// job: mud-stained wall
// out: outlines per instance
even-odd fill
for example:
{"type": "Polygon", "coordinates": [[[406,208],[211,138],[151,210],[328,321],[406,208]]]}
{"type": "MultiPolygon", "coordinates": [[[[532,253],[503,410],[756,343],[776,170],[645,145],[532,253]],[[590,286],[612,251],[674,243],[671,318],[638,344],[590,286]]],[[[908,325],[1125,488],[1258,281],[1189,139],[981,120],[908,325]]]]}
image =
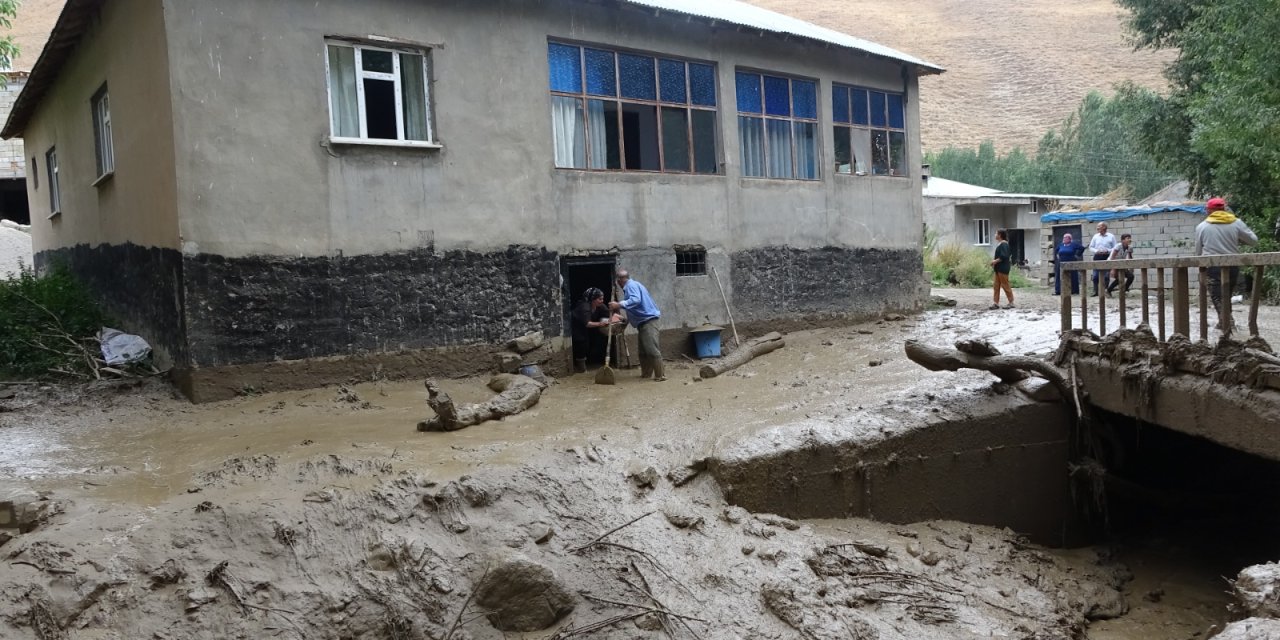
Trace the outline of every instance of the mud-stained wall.
{"type": "Polygon", "coordinates": [[[869,316],[889,309],[902,308],[904,295],[914,296],[923,285],[920,253],[912,250],[848,249],[834,247],[806,250],[775,246],[740,252],[732,256],[735,298],[742,320],[765,320],[793,314],[847,314],[853,316],[869,316]]]}
{"type": "Polygon", "coordinates": [[[1007,527],[1045,544],[1060,545],[1075,541],[1084,533],[1075,515],[1067,473],[1069,455],[1067,414],[1061,404],[993,403],[987,407],[974,407],[966,418],[925,422],[888,437],[856,435],[818,441],[793,437],[785,447],[732,453],[713,462],[712,467],[729,501],[753,511],[775,513],[795,518],[867,517],[896,524],[939,519],[1007,527]]]}
{"type": "Polygon", "coordinates": [[[182,255],[176,250],[125,243],[121,244],[80,245],[42,251],[34,255],[36,269],[43,271],[55,264],[65,265],[97,296],[106,311],[122,324],[120,328],[143,335],[153,347],[157,366],[162,369],[185,366],[187,359],[187,345],[183,319],[182,255]]]}
{"type": "Polygon", "coordinates": [[[480,343],[499,343],[531,331],[559,332],[558,256],[540,248],[513,246],[503,251],[483,253],[457,250],[440,253],[425,250],[366,256],[315,258],[187,256],[183,272],[192,367],[202,367],[455,346],[480,343]]]}

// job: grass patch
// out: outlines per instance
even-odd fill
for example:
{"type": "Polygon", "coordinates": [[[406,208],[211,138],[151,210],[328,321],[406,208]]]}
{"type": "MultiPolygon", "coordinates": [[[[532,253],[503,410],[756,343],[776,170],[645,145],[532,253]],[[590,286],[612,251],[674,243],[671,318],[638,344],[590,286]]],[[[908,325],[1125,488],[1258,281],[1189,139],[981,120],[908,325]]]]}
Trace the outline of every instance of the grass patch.
{"type": "MultiPolygon", "coordinates": [[[[991,264],[992,256],[983,249],[952,243],[926,252],[925,268],[929,272],[933,286],[955,286],[965,288],[992,288],[994,278],[991,264]],[[950,282],[952,274],[959,284],[950,282]]],[[[1031,286],[1030,282],[1022,273],[1015,269],[1010,273],[1010,283],[1015,288],[1023,288],[1031,286]]]]}
{"type": "Polygon", "coordinates": [[[23,267],[15,277],[0,280],[0,379],[43,379],[61,377],[89,378],[95,369],[93,358],[101,356],[96,336],[108,319],[90,293],[62,264],[38,277],[31,268],[23,267]]]}

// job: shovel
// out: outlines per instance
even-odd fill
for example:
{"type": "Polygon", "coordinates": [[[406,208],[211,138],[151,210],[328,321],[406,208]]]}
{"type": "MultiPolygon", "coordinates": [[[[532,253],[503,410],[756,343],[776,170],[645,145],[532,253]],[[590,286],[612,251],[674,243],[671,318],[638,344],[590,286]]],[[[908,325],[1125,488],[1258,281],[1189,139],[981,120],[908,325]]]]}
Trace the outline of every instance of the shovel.
{"type": "MultiPolygon", "coordinates": [[[[610,310],[608,329],[606,353],[604,365],[598,372],[595,378],[595,384],[602,385],[615,385],[616,383],[614,370],[610,366],[610,359],[612,352],[612,338],[614,333],[612,323],[612,308],[610,310]]],[[[611,287],[611,304],[614,300],[615,296],[611,287]]]]}

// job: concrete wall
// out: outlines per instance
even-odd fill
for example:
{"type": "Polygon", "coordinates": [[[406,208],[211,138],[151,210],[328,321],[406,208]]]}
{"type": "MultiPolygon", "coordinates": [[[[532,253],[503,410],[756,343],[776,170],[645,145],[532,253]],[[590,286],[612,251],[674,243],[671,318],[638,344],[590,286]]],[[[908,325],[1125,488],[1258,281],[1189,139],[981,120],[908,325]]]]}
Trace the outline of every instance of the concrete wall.
{"type": "MultiPolygon", "coordinates": [[[[8,140],[0,140],[0,179],[22,178],[26,176],[27,161],[22,138],[15,138],[8,140]]],[[[14,73],[3,74],[7,77],[7,84],[0,91],[0,121],[7,121],[9,114],[18,95],[27,82],[25,76],[14,73]]]]}
{"type": "Polygon", "coordinates": [[[113,315],[128,329],[145,334],[157,349],[162,364],[182,358],[180,265],[174,149],[164,13],[159,3],[146,0],[116,0],[105,4],[23,132],[27,156],[37,159],[27,182],[36,264],[43,267],[54,261],[65,261],[98,292],[113,315]],[[98,181],[90,100],[105,82],[109,88],[115,158],[115,175],[98,181]],[[61,214],[51,217],[45,153],[56,144],[60,167],[61,214]]]}

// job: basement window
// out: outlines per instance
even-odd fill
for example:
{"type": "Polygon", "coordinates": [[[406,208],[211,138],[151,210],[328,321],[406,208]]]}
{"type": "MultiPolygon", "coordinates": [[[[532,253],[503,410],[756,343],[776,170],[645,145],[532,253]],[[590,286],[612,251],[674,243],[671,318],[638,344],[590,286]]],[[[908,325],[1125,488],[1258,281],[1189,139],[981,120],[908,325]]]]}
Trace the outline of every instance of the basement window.
{"type": "Polygon", "coordinates": [[[705,249],[693,247],[677,247],[676,252],[676,273],[678,277],[691,276],[705,276],[707,272],[707,254],[705,249]]]}
{"type": "Polygon", "coordinates": [[[394,146],[436,147],[431,123],[429,85],[429,54],[424,49],[374,47],[338,41],[328,41],[326,59],[331,122],[331,142],[347,144],[368,144],[394,146]]]}
{"type": "Polygon", "coordinates": [[[986,246],[991,244],[991,223],[990,219],[975,219],[976,234],[975,245],[986,246]]]}

